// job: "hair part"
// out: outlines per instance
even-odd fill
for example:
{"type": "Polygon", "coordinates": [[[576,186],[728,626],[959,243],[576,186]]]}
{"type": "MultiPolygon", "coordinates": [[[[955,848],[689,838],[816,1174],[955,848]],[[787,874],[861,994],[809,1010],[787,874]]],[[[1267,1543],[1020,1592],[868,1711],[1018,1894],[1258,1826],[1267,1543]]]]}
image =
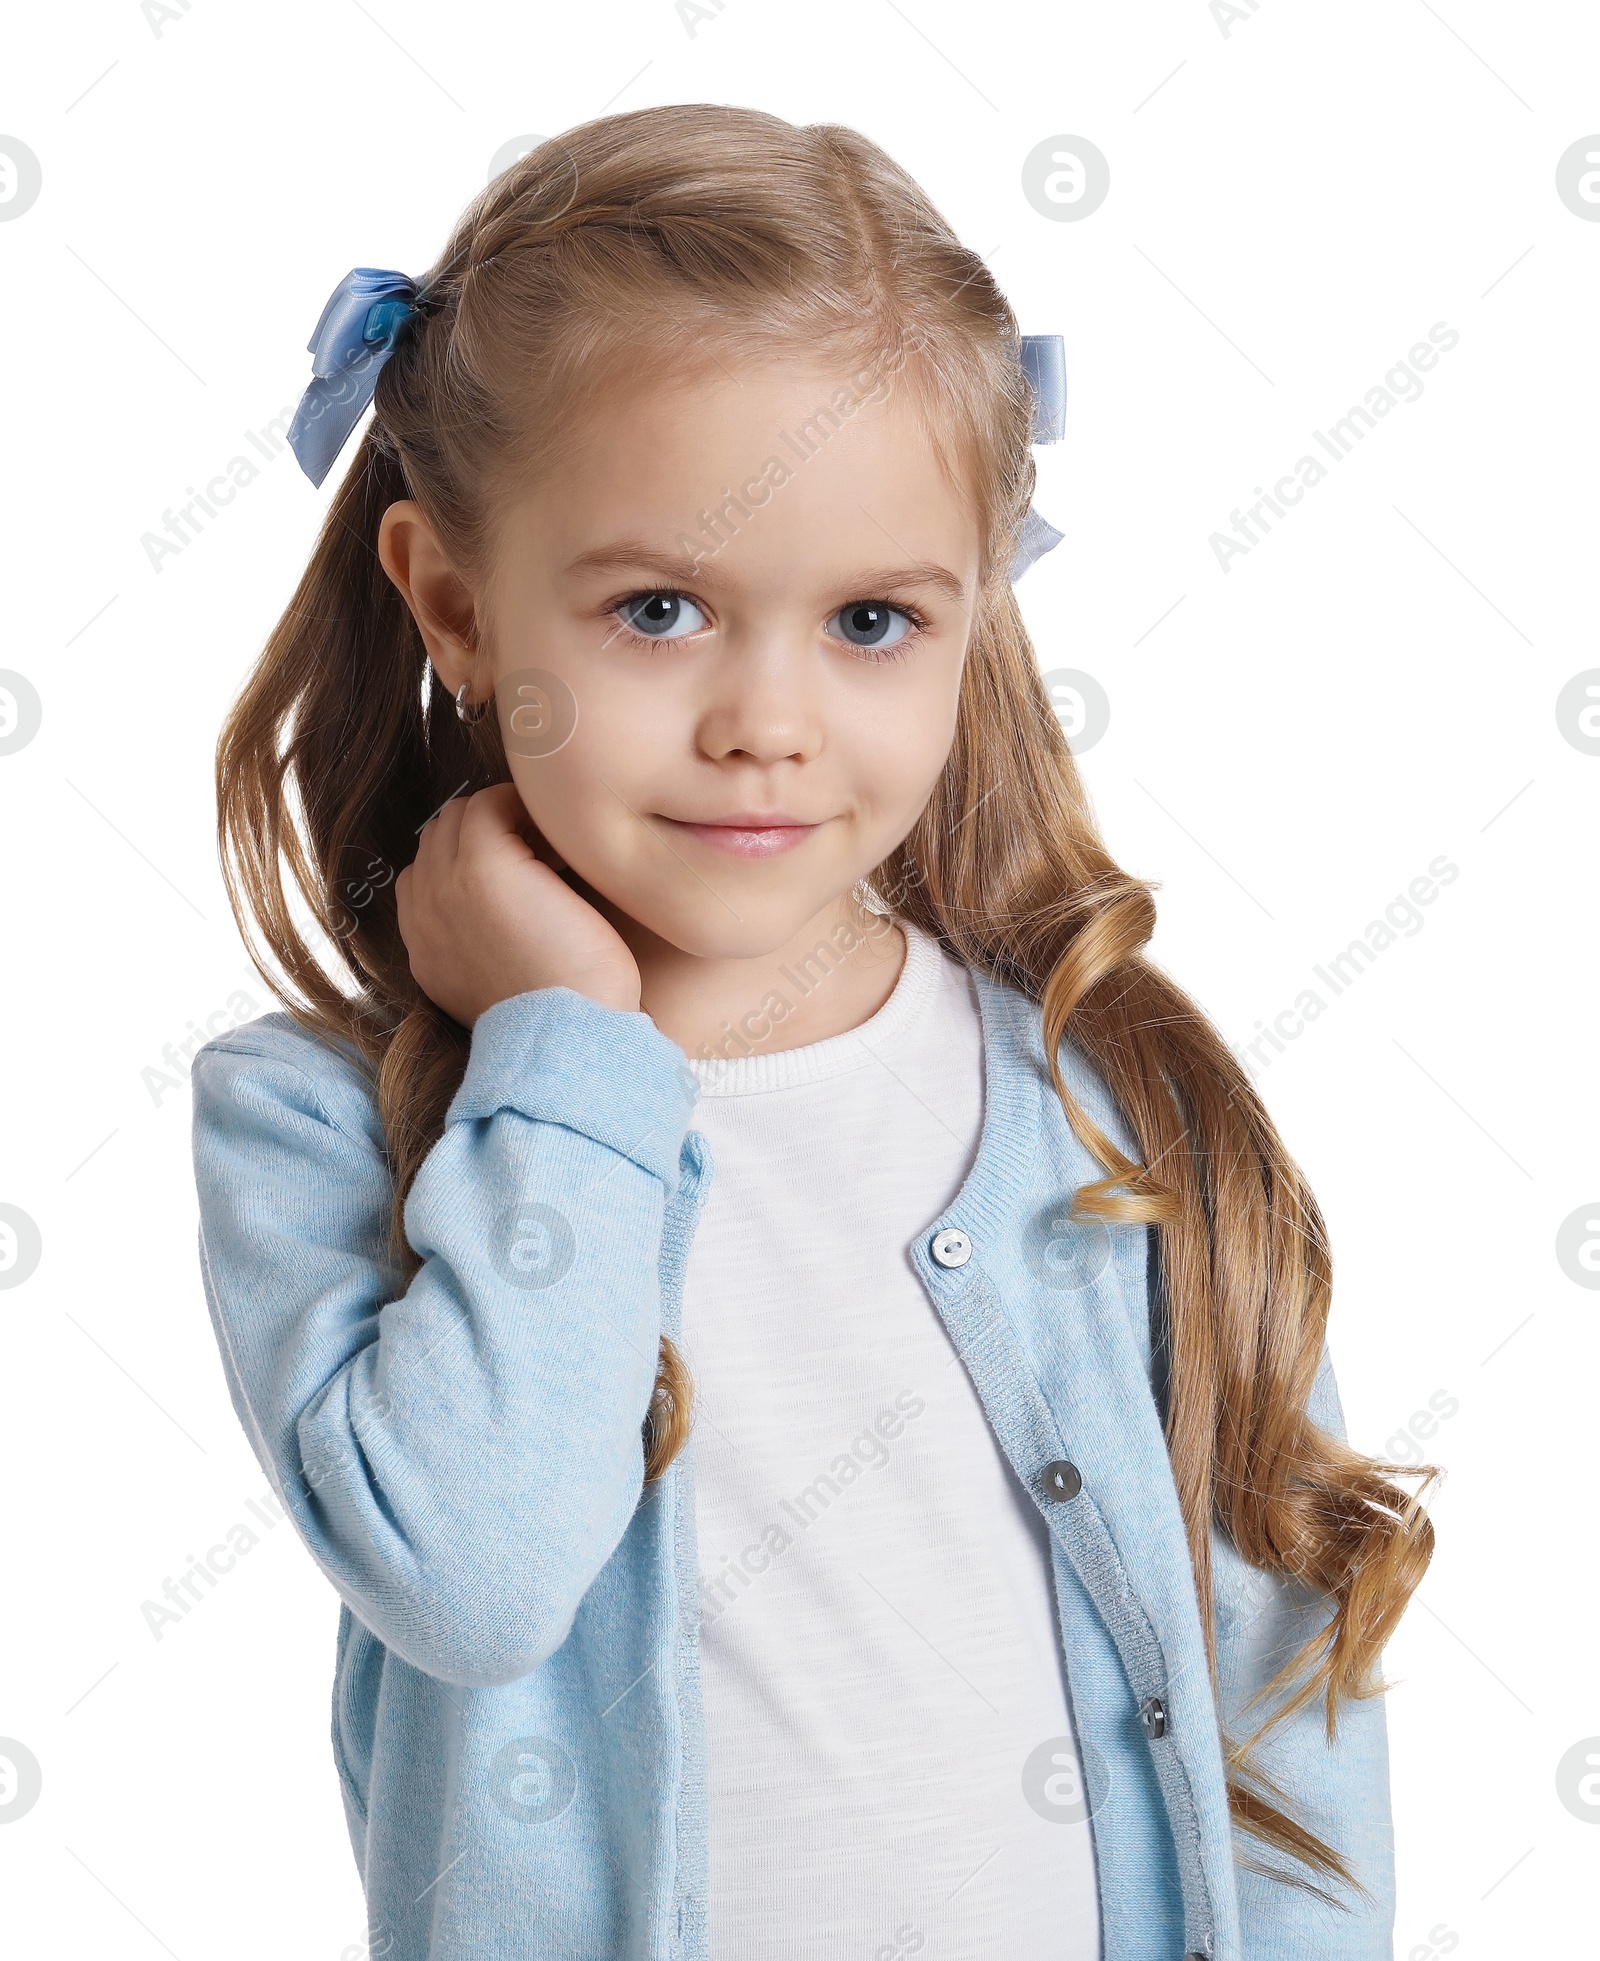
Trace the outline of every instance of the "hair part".
{"type": "MultiPolygon", "coordinates": [[[[1106,1172],[1075,1195],[1076,1215],[1155,1226],[1166,1321],[1166,1435],[1216,1687],[1210,1533],[1220,1527],[1248,1563],[1314,1587],[1332,1606],[1328,1623],[1261,1693],[1278,1701],[1251,1738],[1223,1741],[1234,1824],[1292,1861],[1262,1870],[1333,1900],[1318,1879],[1363,1890],[1340,1854],[1304,1826],[1250,1755],[1261,1734],[1320,1696],[1332,1738],[1341,1702],[1376,1694],[1380,1652],[1431,1558],[1432,1524],[1392,1477],[1438,1472],[1370,1460],[1314,1425],[1307,1411],[1330,1307],[1331,1265],[1323,1218],[1242,1067],[1196,1005],[1144,956],[1155,919],[1150,885],[1123,873],[1104,848],[1007,579],[1034,481],[1015,317],[990,275],[903,170],[858,133],[724,106],[679,105],[602,118],[541,145],[492,182],[462,216],[377,382],[374,417],[335,496],[307,569],[222,731],[217,760],[220,844],[231,902],[253,959],[298,1022],[357,1055],[372,1075],[394,1182],[392,1253],[407,1275],[421,1264],[404,1236],[403,1203],[466,1068],[470,1034],[420,993],[398,929],[392,885],[440,804],[510,777],[495,716],[463,726],[433,669],[405,601],[378,564],[377,527],[391,503],[415,500],[466,577],[488,572],[507,495],[551,467],[593,401],[619,378],[684,373],[713,354],[895,365],[982,519],[980,578],[951,754],[926,810],[869,881],[899,915],[1039,1003],[1053,1083],[1075,1132],[1106,1172]],[[1069,1039],[1101,1073],[1143,1154],[1136,1164],[1104,1136],[1067,1090],[1058,1052],[1069,1039]]],[[[660,1478],[688,1437],[693,1393],[681,1356],[663,1336],[655,1388],[642,1420],[646,1479],[660,1478]]]]}

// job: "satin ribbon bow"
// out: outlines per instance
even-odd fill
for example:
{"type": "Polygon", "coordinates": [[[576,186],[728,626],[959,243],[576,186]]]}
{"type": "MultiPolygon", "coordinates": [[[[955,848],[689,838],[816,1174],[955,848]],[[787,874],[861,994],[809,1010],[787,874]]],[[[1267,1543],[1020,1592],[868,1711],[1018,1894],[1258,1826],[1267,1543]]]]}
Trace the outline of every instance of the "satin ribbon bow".
{"type": "MultiPolygon", "coordinates": [[[[1033,395],[1032,443],[1039,444],[1058,442],[1064,434],[1067,386],[1063,337],[1059,335],[1021,336],[1020,359],[1033,395]]],[[[1029,507],[1008,576],[1014,584],[1037,559],[1059,544],[1065,535],[1049,523],[1035,507],[1029,507]]]]}
{"type": "Polygon", "coordinates": [[[313,356],[313,379],[300,400],[287,439],[307,477],[319,487],[372,398],[379,371],[393,350],[400,326],[413,313],[417,282],[402,272],[371,268],[355,268],[340,282],[325,305],[307,349],[313,356]]]}
{"type": "MultiPolygon", "coordinates": [[[[307,348],[313,358],[313,380],[304,392],[288,432],[288,441],[309,480],[319,487],[373,397],[378,373],[392,351],[401,325],[413,313],[417,282],[403,272],[356,267],[340,282],[325,305],[307,348]]],[[[1020,337],[1019,357],[1033,396],[1032,441],[1037,444],[1059,442],[1064,432],[1067,387],[1063,338],[1058,335],[1020,337]]],[[[1008,575],[1014,583],[1036,560],[1060,543],[1064,535],[1030,506],[1008,575]]]]}

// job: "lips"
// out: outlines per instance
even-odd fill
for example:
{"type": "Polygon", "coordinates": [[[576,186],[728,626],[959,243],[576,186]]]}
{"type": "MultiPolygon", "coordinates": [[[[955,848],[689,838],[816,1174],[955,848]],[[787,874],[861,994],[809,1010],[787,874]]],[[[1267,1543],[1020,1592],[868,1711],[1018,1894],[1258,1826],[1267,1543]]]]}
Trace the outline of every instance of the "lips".
{"type": "Polygon", "coordinates": [[[728,855],[753,859],[777,856],[802,844],[820,826],[785,813],[736,812],[707,821],[691,821],[661,818],[674,831],[728,855]]]}

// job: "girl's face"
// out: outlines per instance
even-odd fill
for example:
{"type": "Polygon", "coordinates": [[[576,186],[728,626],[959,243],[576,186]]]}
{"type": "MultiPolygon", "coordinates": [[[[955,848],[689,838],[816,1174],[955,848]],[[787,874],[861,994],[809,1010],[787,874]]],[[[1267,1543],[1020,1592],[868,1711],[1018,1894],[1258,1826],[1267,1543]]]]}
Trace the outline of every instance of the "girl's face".
{"type": "MultiPolygon", "coordinates": [[[[906,836],[927,802],[951,744],[981,551],[976,513],[946,478],[906,391],[878,370],[852,376],[818,368],[775,365],[627,391],[592,415],[564,466],[507,512],[484,606],[486,646],[513,778],[539,832],[588,885],[629,919],[682,951],[706,958],[755,957],[783,946],[832,907],[906,836]]],[[[480,698],[490,678],[479,668],[471,693],[480,698]]]]}

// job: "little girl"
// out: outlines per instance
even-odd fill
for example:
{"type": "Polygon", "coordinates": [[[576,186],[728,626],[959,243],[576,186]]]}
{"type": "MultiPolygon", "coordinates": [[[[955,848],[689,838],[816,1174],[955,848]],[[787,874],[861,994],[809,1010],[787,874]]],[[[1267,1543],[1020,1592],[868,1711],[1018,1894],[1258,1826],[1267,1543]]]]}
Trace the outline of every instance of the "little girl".
{"type": "Polygon", "coordinates": [[[1031,513],[1030,433],[1049,383],[985,267],[884,153],[848,130],[696,104],[603,119],[538,148],[489,185],[426,277],[352,273],[319,321],[296,453],[320,482],[369,397],[376,405],[308,568],[219,746],[220,833],[240,926],[289,1007],[212,1041],[196,1061],[196,1150],[206,1288],[238,1415],[300,1533],[341,1596],[332,1740],[377,1952],[405,1961],[823,1961],[1048,1957],[1053,1961],[1375,1961],[1390,1954],[1393,1882],[1379,1657],[1432,1546],[1418,1501],[1347,1444],[1324,1343],[1331,1277],[1322,1217],[1238,1062],[1192,1002],[1144,958],[1153,904],[1103,847],[1010,589],[1049,527],[1031,513]]]}

